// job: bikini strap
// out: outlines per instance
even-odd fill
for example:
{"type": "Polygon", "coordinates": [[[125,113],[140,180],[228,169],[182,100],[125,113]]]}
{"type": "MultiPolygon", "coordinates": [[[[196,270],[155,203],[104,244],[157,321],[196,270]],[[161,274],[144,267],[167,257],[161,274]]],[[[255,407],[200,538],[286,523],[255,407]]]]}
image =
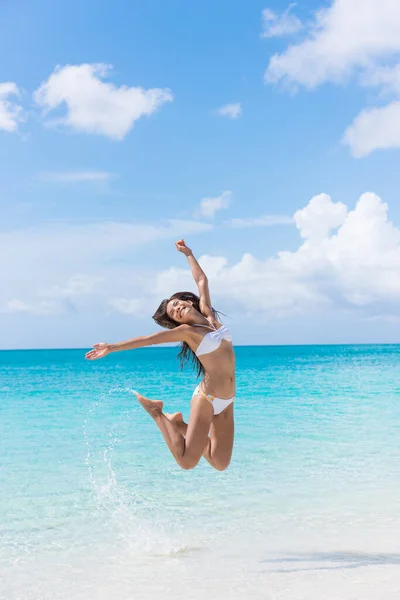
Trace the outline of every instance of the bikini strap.
{"type": "Polygon", "coordinates": [[[218,329],[210,324],[211,325],[207,326],[202,324],[194,324],[191,326],[201,326],[205,328],[209,328],[209,329],[217,331],[218,329]]]}

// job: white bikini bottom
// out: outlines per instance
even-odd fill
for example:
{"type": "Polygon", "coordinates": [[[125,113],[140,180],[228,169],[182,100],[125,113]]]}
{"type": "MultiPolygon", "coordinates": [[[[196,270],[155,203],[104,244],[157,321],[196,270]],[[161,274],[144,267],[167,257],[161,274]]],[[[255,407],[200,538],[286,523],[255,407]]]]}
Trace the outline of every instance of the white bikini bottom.
{"type": "Polygon", "coordinates": [[[200,385],[198,385],[194,391],[193,395],[201,395],[211,403],[213,407],[214,411],[214,415],[218,415],[223,411],[231,404],[234,402],[235,396],[229,399],[222,399],[214,396],[210,394],[207,394],[200,389],[200,385]]]}

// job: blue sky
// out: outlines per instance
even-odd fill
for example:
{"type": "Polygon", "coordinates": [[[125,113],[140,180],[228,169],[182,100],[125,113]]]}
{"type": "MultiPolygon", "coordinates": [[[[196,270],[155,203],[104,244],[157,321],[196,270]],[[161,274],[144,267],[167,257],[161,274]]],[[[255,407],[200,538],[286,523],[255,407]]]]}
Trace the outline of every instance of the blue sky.
{"type": "Polygon", "coordinates": [[[355,3],[306,1],[290,6],[285,2],[183,2],[26,1],[2,3],[0,10],[0,243],[1,257],[0,325],[3,347],[88,347],[94,341],[123,339],[155,330],[150,316],[163,296],[191,286],[183,256],[176,253],[173,242],[182,235],[208,268],[215,306],[228,314],[237,343],[398,342],[399,251],[400,118],[399,97],[400,11],[390,0],[355,3]],[[208,214],[202,200],[212,198],[208,214]],[[357,19],[357,10],[365,10],[365,19],[357,19]]]}

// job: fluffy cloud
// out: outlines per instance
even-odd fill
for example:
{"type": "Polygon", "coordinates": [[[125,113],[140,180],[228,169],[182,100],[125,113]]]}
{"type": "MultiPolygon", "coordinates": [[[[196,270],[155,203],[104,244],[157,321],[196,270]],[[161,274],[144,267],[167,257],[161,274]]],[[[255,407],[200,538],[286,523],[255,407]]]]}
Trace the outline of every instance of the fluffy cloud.
{"type": "MultiPolygon", "coordinates": [[[[264,79],[270,83],[283,82],[292,86],[300,85],[310,89],[329,81],[339,83],[355,75],[359,84],[365,86],[375,85],[382,91],[389,91],[399,97],[400,91],[399,61],[400,57],[400,3],[395,0],[332,0],[331,5],[318,11],[304,40],[299,43],[290,45],[283,53],[274,55],[270,60],[264,79]]],[[[354,156],[360,157],[380,148],[400,147],[400,113],[397,100],[385,107],[365,109],[345,132],[344,141],[348,145],[354,156]]]]}
{"type": "Polygon", "coordinates": [[[231,103],[233,104],[228,104],[223,106],[215,111],[215,114],[222,117],[226,117],[231,119],[234,120],[241,116],[242,112],[242,108],[241,103],[231,103]]]}
{"type": "Polygon", "coordinates": [[[196,217],[211,219],[215,217],[216,213],[221,210],[229,207],[231,202],[232,196],[232,191],[223,191],[221,195],[217,197],[204,198],[200,201],[200,205],[195,214],[196,217]]]}
{"type": "Polygon", "coordinates": [[[310,25],[308,35],[302,42],[289,46],[287,50],[281,54],[275,54],[271,59],[266,72],[267,81],[278,81],[283,79],[312,88],[327,81],[341,81],[356,69],[368,66],[372,60],[387,58],[400,51],[400,4],[395,0],[333,0],[330,7],[319,10],[315,16],[315,21],[310,25]]]}
{"type": "Polygon", "coordinates": [[[39,175],[39,180],[52,183],[63,183],[67,184],[70,183],[93,182],[104,182],[108,181],[113,177],[112,173],[101,171],[67,171],[63,172],[44,172],[39,175]]]}
{"type": "Polygon", "coordinates": [[[306,239],[316,241],[326,238],[332,230],[336,229],[343,224],[346,219],[348,211],[347,206],[340,202],[333,203],[329,195],[325,194],[321,194],[312,198],[306,207],[296,212],[294,216],[294,220],[301,236],[306,239]]]}
{"type": "Polygon", "coordinates": [[[290,4],[286,10],[281,14],[276,13],[270,9],[264,9],[262,12],[262,22],[263,28],[261,36],[263,38],[270,38],[291,35],[301,30],[303,26],[299,18],[292,14],[291,11],[295,4],[290,4]]]}
{"type": "MultiPolygon", "coordinates": [[[[256,313],[259,319],[309,313],[317,310],[331,308],[351,310],[362,309],[368,315],[382,315],[391,317],[399,314],[400,288],[400,231],[387,220],[387,205],[374,193],[366,193],[361,196],[354,209],[350,211],[342,202],[334,203],[326,193],[314,197],[305,208],[295,213],[294,220],[304,241],[295,252],[281,251],[277,256],[260,260],[246,253],[238,263],[230,266],[226,258],[205,256],[200,259],[209,277],[214,297],[232,305],[232,301],[245,312],[256,313]]],[[[179,288],[190,286],[190,275],[186,270],[173,268],[161,273],[157,280],[156,291],[165,296],[179,288]]]]}
{"type": "Polygon", "coordinates": [[[18,123],[22,121],[22,107],[16,103],[9,100],[9,96],[19,97],[20,93],[16,84],[12,82],[7,82],[3,83],[0,83],[0,129],[9,132],[15,132],[18,128],[18,123]]]}
{"type": "Polygon", "coordinates": [[[65,116],[55,120],[52,124],[62,124],[78,131],[103,135],[113,139],[120,140],[124,138],[138,119],[144,116],[149,116],[165,103],[173,100],[171,90],[156,88],[145,90],[139,87],[117,86],[103,81],[108,75],[111,68],[107,65],[101,64],[82,64],[58,67],[34,94],[34,99],[38,105],[44,108],[46,113],[65,105],[67,110],[65,116]]]}
{"type": "Polygon", "coordinates": [[[353,122],[346,130],[344,134],[343,140],[351,149],[353,156],[357,158],[365,156],[378,149],[392,149],[400,147],[400,101],[395,101],[381,108],[377,108],[365,109],[355,118],[353,122]]]}

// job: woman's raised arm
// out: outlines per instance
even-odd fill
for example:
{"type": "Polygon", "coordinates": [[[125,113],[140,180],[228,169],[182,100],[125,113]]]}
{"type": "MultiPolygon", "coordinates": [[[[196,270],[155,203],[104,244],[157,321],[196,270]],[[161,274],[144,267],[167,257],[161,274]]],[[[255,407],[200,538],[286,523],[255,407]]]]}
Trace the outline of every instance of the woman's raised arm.
{"type": "Polygon", "coordinates": [[[204,272],[194,256],[191,249],[187,247],[183,239],[175,243],[177,250],[186,255],[194,279],[198,288],[200,300],[200,309],[203,315],[208,318],[214,318],[212,308],[210,295],[207,276],[204,272]]]}

